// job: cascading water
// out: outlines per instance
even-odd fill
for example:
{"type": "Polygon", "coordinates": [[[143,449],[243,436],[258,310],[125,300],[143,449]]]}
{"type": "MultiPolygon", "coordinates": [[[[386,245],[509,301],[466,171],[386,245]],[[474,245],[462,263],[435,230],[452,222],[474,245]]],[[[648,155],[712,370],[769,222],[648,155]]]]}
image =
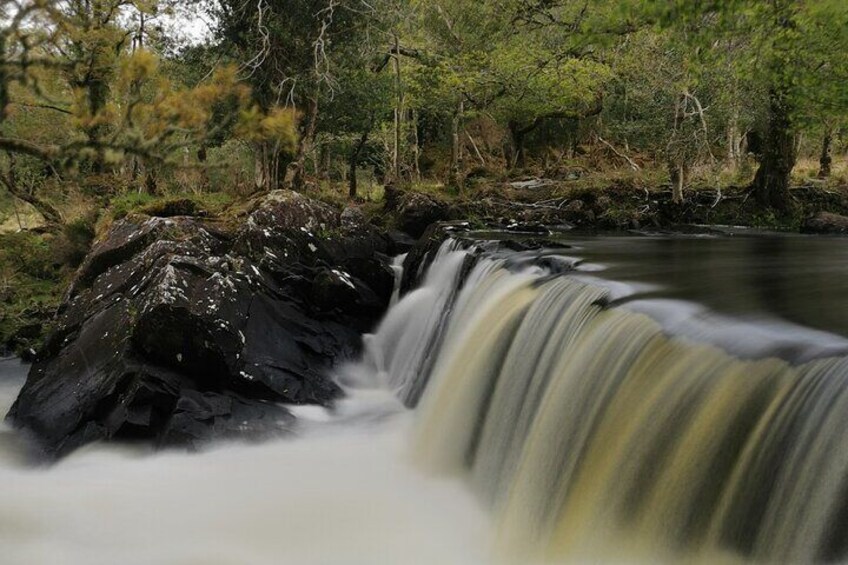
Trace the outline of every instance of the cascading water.
{"type": "Polygon", "coordinates": [[[438,471],[463,475],[497,515],[501,553],[508,559],[581,559],[632,546],[695,556],[735,555],[760,561],[811,562],[844,557],[848,548],[848,356],[825,357],[795,364],[773,357],[743,360],[711,344],[668,336],[659,323],[643,313],[609,305],[610,289],[568,276],[551,276],[546,269],[484,254],[462,283],[462,291],[452,297],[466,253],[449,243],[443,245],[429,270],[424,286],[401,300],[368,345],[370,363],[408,400],[428,382],[418,410],[413,449],[420,464],[438,471]]]}
{"type": "MultiPolygon", "coordinates": [[[[418,376],[428,374],[433,360],[432,353],[439,348],[444,327],[455,299],[462,267],[468,253],[457,249],[454,241],[448,240],[440,247],[420,288],[408,293],[401,302],[392,307],[375,334],[365,336],[365,350],[362,361],[358,365],[349,367],[340,378],[344,380],[353,378],[356,382],[369,384],[376,379],[378,384],[393,390],[405,403],[414,404],[423,390],[426,380],[418,376]]],[[[399,293],[401,270],[396,272],[396,287],[399,293]]]]}
{"type": "MultiPolygon", "coordinates": [[[[375,335],[366,336],[364,356],[337,375],[350,394],[331,411],[313,407],[292,407],[299,420],[298,436],[253,446],[225,445],[197,454],[155,453],[95,444],[44,470],[27,466],[22,438],[0,423],[0,563],[152,563],[455,564],[571,562],[807,562],[845,559],[848,554],[848,342],[844,306],[848,288],[834,262],[848,246],[825,240],[759,239],[674,240],[598,238],[569,258],[552,251],[508,251],[489,242],[445,241],[418,277],[423,283],[394,303],[375,335]],[[747,316],[735,315],[753,304],[779,312],[783,322],[747,316]],[[779,266],[807,261],[798,277],[779,266]],[[841,291],[825,292],[834,281],[842,281],[841,291]],[[703,286],[696,302],[681,302],[703,286]],[[711,310],[736,314],[719,319],[711,310]],[[788,255],[771,256],[770,245],[788,255]],[[740,272],[755,278],[739,284],[740,272]],[[470,490],[489,512],[476,506],[470,490]]],[[[25,368],[0,361],[0,413],[9,405],[21,384],[25,368]]]]}

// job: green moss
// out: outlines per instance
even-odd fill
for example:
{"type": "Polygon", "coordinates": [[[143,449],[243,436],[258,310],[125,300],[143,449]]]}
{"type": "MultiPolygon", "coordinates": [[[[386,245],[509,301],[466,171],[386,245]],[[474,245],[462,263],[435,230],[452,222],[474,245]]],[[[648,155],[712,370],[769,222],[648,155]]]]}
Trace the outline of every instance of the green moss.
{"type": "Polygon", "coordinates": [[[233,196],[227,193],[219,192],[185,195],[157,197],[144,193],[126,193],[111,200],[110,208],[113,219],[120,219],[134,213],[165,217],[176,216],[216,216],[222,214],[234,201],[233,196]]]}
{"type": "Polygon", "coordinates": [[[156,198],[150,194],[144,193],[131,192],[116,197],[111,200],[110,205],[111,214],[116,219],[120,219],[125,217],[131,213],[137,212],[154,202],[156,198]]]}

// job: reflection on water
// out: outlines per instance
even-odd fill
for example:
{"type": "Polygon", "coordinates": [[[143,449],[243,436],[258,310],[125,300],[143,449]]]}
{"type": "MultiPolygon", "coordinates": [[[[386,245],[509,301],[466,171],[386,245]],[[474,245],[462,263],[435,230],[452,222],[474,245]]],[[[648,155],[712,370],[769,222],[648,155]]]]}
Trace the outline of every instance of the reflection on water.
{"type": "Polygon", "coordinates": [[[772,317],[803,326],[848,337],[848,238],[827,238],[781,235],[725,237],[642,237],[564,238],[578,248],[568,251],[590,262],[605,265],[602,277],[622,281],[645,283],[654,286],[655,290],[637,294],[638,298],[682,299],[702,304],[723,314],[753,318],[772,317]]]}

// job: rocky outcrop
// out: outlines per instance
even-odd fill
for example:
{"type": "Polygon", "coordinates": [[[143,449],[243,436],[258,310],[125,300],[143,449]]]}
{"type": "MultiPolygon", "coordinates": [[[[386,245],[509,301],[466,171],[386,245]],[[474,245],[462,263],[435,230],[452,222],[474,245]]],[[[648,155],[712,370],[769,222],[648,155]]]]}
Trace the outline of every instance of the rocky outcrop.
{"type": "Polygon", "coordinates": [[[424,193],[412,191],[402,191],[387,185],[385,197],[385,207],[386,211],[395,215],[400,229],[416,238],[422,236],[429,226],[437,222],[448,220],[451,216],[451,211],[448,205],[440,199],[424,193]]]}
{"type": "Polygon", "coordinates": [[[92,251],[81,268],[62,305],[55,326],[8,417],[13,424],[30,432],[48,455],[58,456],[91,441],[118,438],[148,439],[159,445],[191,445],[215,437],[260,437],[291,429],[294,419],[280,403],[330,405],[342,392],[327,376],[330,367],[357,354],[362,332],[370,330],[386,309],[393,287],[393,274],[386,262],[389,241],[355,213],[343,216],[330,207],[289,191],[267,194],[228,226],[185,217],[127,218],[117,223],[92,251]]]}
{"type": "Polygon", "coordinates": [[[848,216],[845,216],[827,212],[819,212],[814,216],[806,220],[802,227],[802,232],[813,234],[848,234],[848,216]]]}

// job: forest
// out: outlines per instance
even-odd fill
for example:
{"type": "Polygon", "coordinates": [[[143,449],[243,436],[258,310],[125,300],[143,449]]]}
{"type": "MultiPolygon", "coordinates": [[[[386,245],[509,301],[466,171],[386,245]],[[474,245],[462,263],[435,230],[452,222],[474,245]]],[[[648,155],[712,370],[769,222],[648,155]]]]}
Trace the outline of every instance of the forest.
{"type": "Polygon", "coordinates": [[[848,154],[848,4],[840,0],[729,0],[716,2],[620,0],[3,0],[0,40],[0,299],[8,306],[0,317],[0,338],[14,349],[30,341],[13,335],[39,334],[40,320],[55,307],[61,290],[96,238],[117,219],[138,212],[217,216],[255,195],[284,187],[342,207],[351,204],[384,225],[398,221],[387,211],[400,193],[421,195],[437,217],[479,220],[544,217],[590,229],[625,229],[693,223],[721,223],[796,230],[816,212],[845,212],[848,154]]]}

